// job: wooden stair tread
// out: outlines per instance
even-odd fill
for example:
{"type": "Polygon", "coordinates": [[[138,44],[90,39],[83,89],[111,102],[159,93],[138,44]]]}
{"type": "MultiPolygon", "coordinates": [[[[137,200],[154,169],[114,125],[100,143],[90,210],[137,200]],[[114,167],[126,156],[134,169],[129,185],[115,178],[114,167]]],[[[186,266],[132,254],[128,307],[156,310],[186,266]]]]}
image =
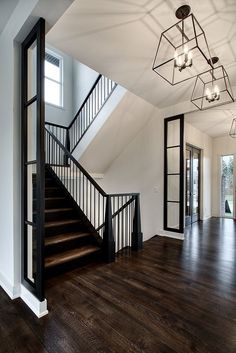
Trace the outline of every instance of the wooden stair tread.
{"type": "Polygon", "coordinates": [[[62,234],[54,236],[52,236],[45,238],[45,246],[55,245],[61,243],[66,242],[72,240],[74,240],[85,237],[89,237],[90,235],[90,233],[82,232],[72,232],[70,233],[62,234]]]}
{"type": "Polygon", "coordinates": [[[61,212],[73,211],[73,208],[69,207],[70,208],[60,208],[52,209],[54,208],[50,209],[52,208],[48,209],[45,209],[45,213],[48,213],[61,212]]]}
{"type": "Polygon", "coordinates": [[[82,222],[78,219],[71,219],[67,220],[63,220],[57,221],[46,222],[45,224],[45,228],[55,227],[63,225],[69,225],[78,223],[82,222]]]}
{"type": "Polygon", "coordinates": [[[59,265],[64,263],[67,262],[75,260],[91,254],[96,252],[100,250],[101,249],[97,246],[93,245],[89,245],[70,250],[60,253],[50,256],[45,258],[45,268],[47,268],[59,265]]]}
{"type": "MultiPolygon", "coordinates": [[[[52,209],[54,208],[50,209],[52,208],[48,209],[45,209],[45,213],[49,213],[62,212],[73,211],[73,208],[60,208],[52,209]]],[[[32,213],[37,214],[36,210],[35,212],[32,213]]]]}
{"type": "MultiPolygon", "coordinates": [[[[66,200],[66,197],[62,196],[51,196],[49,197],[45,197],[45,200],[66,200]]],[[[33,199],[36,201],[36,198],[33,199]]]]}

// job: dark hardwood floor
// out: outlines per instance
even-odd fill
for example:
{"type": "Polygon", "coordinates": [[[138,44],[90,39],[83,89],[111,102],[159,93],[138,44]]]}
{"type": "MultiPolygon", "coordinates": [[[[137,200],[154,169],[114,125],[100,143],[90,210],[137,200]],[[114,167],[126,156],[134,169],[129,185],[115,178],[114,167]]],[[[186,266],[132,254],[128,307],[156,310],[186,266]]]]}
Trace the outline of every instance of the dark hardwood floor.
{"type": "Polygon", "coordinates": [[[48,316],[38,320],[20,300],[10,301],[4,292],[0,290],[0,352],[18,352],[93,353],[97,352],[112,353],[134,352],[151,353],[236,353],[236,222],[229,219],[212,219],[195,225],[186,229],[186,238],[184,242],[160,237],[156,237],[146,242],[143,250],[138,253],[122,253],[113,264],[93,264],[47,281],[47,291],[48,305],[50,312],[48,316]]]}

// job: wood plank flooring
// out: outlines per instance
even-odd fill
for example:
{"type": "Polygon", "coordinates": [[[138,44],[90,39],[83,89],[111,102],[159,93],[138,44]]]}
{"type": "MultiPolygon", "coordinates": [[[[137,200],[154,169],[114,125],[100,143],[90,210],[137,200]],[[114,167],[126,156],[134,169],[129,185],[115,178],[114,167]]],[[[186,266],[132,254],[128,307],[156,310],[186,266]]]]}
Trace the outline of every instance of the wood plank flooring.
{"type": "Polygon", "coordinates": [[[55,278],[47,280],[47,293],[49,315],[39,320],[31,312],[19,299],[11,302],[2,290],[0,290],[0,353],[12,352],[85,353],[191,353],[236,353],[236,222],[229,219],[212,219],[195,225],[186,229],[186,238],[184,242],[167,238],[157,237],[145,242],[144,250],[138,253],[123,252],[113,264],[96,263],[55,278]]]}

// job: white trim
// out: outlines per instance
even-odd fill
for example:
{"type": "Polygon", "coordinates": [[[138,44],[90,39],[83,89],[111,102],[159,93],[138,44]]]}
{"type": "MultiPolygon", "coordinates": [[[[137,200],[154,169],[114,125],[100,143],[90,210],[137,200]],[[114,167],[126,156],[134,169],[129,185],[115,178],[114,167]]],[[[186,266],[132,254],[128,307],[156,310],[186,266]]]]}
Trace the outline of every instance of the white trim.
{"type": "Polygon", "coordinates": [[[12,300],[13,300],[20,297],[26,304],[34,313],[38,318],[40,318],[48,314],[47,306],[47,302],[46,298],[43,302],[41,302],[30,292],[21,284],[20,284],[13,286],[10,283],[1,272],[0,275],[0,285],[2,288],[12,300]]]}
{"type": "Polygon", "coordinates": [[[202,221],[205,221],[213,217],[216,217],[214,216],[207,216],[199,219],[202,221]]]}
{"type": "Polygon", "coordinates": [[[168,231],[163,230],[159,231],[158,235],[162,237],[167,237],[180,240],[184,240],[185,236],[184,237],[184,233],[171,232],[169,231],[168,231]]]}
{"type": "Polygon", "coordinates": [[[95,179],[103,179],[104,178],[104,174],[100,173],[90,173],[90,176],[95,179]]]}
{"type": "Polygon", "coordinates": [[[18,285],[12,286],[11,284],[1,272],[0,275],[0,285],[7,294],[12,300],[17,298],[20,297],[20,285],[18,285]]]}
{"type": "Polygon", "coordinates": [[[38,318],[40,318],[48,314],[47,306],[47,302],[46,298],[43,302],[41,302],[29,291],[21,284],[20,289],[21,287],[21,298],[27,305],[35,314],[38,318]]]}

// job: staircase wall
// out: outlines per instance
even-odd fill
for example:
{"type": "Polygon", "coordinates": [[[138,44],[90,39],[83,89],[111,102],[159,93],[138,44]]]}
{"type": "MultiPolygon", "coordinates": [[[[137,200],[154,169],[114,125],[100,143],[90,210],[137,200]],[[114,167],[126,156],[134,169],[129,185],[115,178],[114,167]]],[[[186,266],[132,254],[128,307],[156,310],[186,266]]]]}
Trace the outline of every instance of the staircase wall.
{"type": "Polygon", "coordinates": [[[138,97],[128,91],[111,116],[104,125],[81,158],[79,162],[90,171],[96,173],[103,173],[103,178],[98,181],[104,190],[109,193],[126,192],[141,192],[141,206],[142,228],[145,241],[156,234],[163,228],[163,133],[164,129],[163,118],[160,110],[138,97]]]}
{"type": "MultiPolygon", "coordinates": [[[[93,150],[91,156],[91,145],[98,147],[99,132],[104,130],[107,121],[113,120],[116,115],[117,110],[125,95],[127,91],[121,86],[117,86],[91,125],[73,152],[73,156],[78,160],[79,160],[81,164],[85,163],[84,168],[91,171],[90,165],[85,161],[91,160],[92,166],[95,161],[94,159],[93,150]],[[80,157],[85,154],[85,159],[80,157]]],[[[104,142],[107,150],[109,135],[104,136],[104,142]]],[[[100,170],[102,169],[100,165],[99,170],[96,170],[96,173],[101,173],[100,170]]],[[[98,166],[92,168],[98,169],[98,166]]],[[[104,156],[100,161],[104,160],[104,156]]],[[[99,149],[99,153],[101,152],[99,149]]]]}

